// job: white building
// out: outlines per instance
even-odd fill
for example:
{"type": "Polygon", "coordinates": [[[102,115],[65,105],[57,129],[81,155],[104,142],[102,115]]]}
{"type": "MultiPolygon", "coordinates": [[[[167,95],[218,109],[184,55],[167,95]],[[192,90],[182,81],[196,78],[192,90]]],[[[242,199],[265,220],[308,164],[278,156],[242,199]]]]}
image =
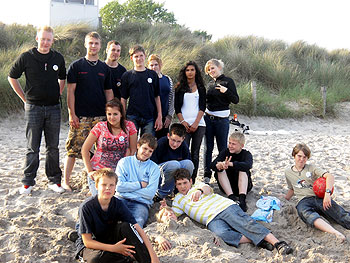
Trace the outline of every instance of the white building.
{"type": "Polygon", "coordinates": [[[71,23],[76,23],[83,22],[88,23],[93,27],[97,28],[99,24],[99,0],[34,0],[1,0],[0,17],[0,22],[8,24],[14,23],[23,24],[31,24],[35,26],[40,26],[45,25],[56,26],[71,23]]]}

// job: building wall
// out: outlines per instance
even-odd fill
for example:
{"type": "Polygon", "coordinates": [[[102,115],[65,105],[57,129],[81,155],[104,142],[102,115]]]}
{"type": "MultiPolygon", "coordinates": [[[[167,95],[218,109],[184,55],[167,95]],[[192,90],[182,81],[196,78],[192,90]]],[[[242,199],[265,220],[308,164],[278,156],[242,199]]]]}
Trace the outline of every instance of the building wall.
{"type": "Polygon", "coordinates": [[[50,14],[51,18],[50,23],[51,26],[55,26],[62,25],[70,23],[77,23],[82,22],[89,23],[92,27],[97,28],[99,23],[98,14],[98,5],[85,5],[77,3],[71,3],[51,2],[50,14]]]}
{"type": "Polygon", "coordinates": [[[98,0],[86,0],[94,3],[94,5],[86,5],[75,3],[56,2],[49,0],[34,0],[36,1],[27,0],[1,0],[0,17],[0,22],[8,24],[16,23],[25,25],[30,24],[37,27],[45,25],[55,26],[70,23],[85,22],[90,23],[92,27],[97,28],[99,24],[98,11],[99,13],[98,4],[98,0]],[[6,1],[6,5],[2,2],[6,1]]]}

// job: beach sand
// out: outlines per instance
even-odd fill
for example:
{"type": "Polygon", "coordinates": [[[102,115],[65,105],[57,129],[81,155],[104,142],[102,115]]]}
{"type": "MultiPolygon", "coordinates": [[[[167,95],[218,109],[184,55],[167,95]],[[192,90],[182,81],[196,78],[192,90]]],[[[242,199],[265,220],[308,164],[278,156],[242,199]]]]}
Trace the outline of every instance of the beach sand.
{"type": "MultiPolygon", "coordinates": [[[[40,160],[41,160],[35,187],[30,196],[19,196],[18,191],[21,186],[26,140],[23,116],[16,115],[0,121],[0,156],[1,160],[0,175],[0,232],[0,262],[22,263],[31,262],[76,262],[74,257],[75,245],[67,239],[66,234],[74,228],[80,203],[88,196],[88,190],[83,172],[83,164],[81,160],[77,161],[72,177],[73,193],[56,194],[47,188],[47,179],[44,172],[45,148],[41,147],[40,160]]],[[[312,152],[311,162],[327,170],[335,176],[335,191],[332,197],[347,210],[350,210],[350,152],[349,117],[350,103],[342,103],[339,108],[337,118],[318,119],[309,117],[301,120],[238,116],[240,122],[250,126],[250,131],[246,138],[246,148],[252,152],[254,160],[253,173],[254,187],[247,197],[248,214],[252,214],[256,209],[255,204],[262,194],[279,197],[287,191],[284,175],[284,169],[293,163],[291,152],[294,145],[299,141],[308,144],[312,152]]],[[[169,239],[173,247],[170,251],[165,252],[154,245],[161,262],[308,262],[350,262],[349,242],[342,243],[333,236],[306,226],[299,218],[295,208],[296,200],[294,196],[289,202],[281,198],[283,207],[280,211],[274,211],[273,223],[263,223],[278,239],[287,241],[294,249],[293,255],[281,256],[275,250],[271,252],[263,249],[259,249],[250,244],[243,244],[238,248],[230,247],[221,242],[221,247],[213,244],[214,234],[184,216],[177,222],[162,224],[154,222],[154,212],[158,210],[159,204],[155,204],[151,211],[150,221],[145,229],[151,238],[160,233],[169,239]]],[[[61,128],[60,141],[60,154],[62,171],[65,154],[64,144],[68,131],[68,124],[63,124],[61,128]]],[[[350,241],[350,231],[333,224],[335,228],[346,235],[350,241]]],[[[215,179],[211,178],[211,186],[219,193],[215,179]]],[[[203,172],[201,160],[198,180],[202,179],[203,172]]],[[[235,127],[231,125],[232,132],[235,127]]]]}

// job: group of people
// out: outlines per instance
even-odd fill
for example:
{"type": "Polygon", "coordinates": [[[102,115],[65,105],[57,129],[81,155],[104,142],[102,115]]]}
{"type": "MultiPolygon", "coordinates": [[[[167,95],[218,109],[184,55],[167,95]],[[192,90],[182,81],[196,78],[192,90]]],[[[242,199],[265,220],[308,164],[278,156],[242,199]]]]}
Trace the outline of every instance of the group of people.
{"type": "MultiPolygon", "coordinates": [[[[194,220],[204,224],[227,244],[238,247],[240,243],[251,243],[269,250],[277,249],[280,254],[290,254],[294,250],[284,241],[278,240],[269,230],[250,218],[247,212],[246,196],[253,186],[250,170],[253,164],[252,154],[244,148],[245,136],[239,132],[229,133],[230,103],[238,103],[239,97],[233,80],[223,74],[224,65],[221,60],[211,59],[205,64],[205,71],[212,79],[206,88],[198,65],[193,61],[188,62],[180,71],[177,83],[174,87],[171,79],[162,73],[162,59],[153,53],[148,59],[148,69],[146,65],[146,53],[142,46],[136,44],[128,51],[134,66],[132,70],[127,70],[118,63],[122,46],[116,41],[108,42],[106,50],[107,57],[105,62],[100,61],[101,37],[97,32],[90,32],[85,37],[86,56],[75,61],[69,66],[67,75],[63,56],[51,48],[54,37],[52,28],[46,26],[38,29],[36,39],[38,46],[20,55],[12,67],[8,79],[13,89],[25,104],[27,148],[21,194],[31,194],[39,164],[39,150],[43,131],[45,136],[46,148],[45,170],[49,181],[48,187],[56,192],[71,191],[70,178],[76,158],[83,158],[91,196],[80,206],[78,223],[77,256],[89,262],[131,262],[135,259],[139,262],[159,262],[150,242],[142,229],[148,220],[150,206],[155,202],[161,202],[161,210],[158,215],[160,221],[173,220],[185,213],[194,220]],[[64,179],[61,186],[62,173],[59,164],[60,96],[64,89],[67,78],[67,99],[70,129],[66,143],[67,156],[64,167],[64,179]],[[199,164],[199,153],[203,137],[205,140],[204,167],[204,182],[196,182],[199,164]],[[214,193],[209,186],[212,170],[224,197],[214,193]],[[24,71],[26,78],[26,85],[23,90],[18,80],[24,71]],[[164,199],[175,194],[171,208],[166,206],[164,199]],[[216,159],[212,160],[215,139],[219,153],[216,159]],[[173,121],[174,111],[179,123],[173,121]]],[[[322,176],[326,177],[328,190],[333,187],[334,177],[328,173],[307,164],[310,152],[306,145],[298,144],[293,150],[295,165],[285,171],[289,190],[285,197],[288,201],[294,193],[300,199],[297,209],[300,216],[307,224],[346,239],[343,235],[319,216],[328,216],[350,230],[350,214],[332,200],[328,191],[323,199],[316,197],[312,190],[312,182],[322,176]]],[[[162,247],[170,249],[169,241],[161,238],[162,247]]]]}

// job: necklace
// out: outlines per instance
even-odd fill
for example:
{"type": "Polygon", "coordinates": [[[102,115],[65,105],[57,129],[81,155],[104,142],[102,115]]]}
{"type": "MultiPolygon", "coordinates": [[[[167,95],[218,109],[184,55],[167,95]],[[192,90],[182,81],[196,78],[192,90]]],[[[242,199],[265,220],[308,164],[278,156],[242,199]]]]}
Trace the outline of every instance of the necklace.
{"type": "Polygon", "coordinates": [[[300,170],[299,171],[295,165],[294,164],[294,168],[298,173],[299,177],[300,177],[303,170],[304,170],[305,166],[300,170]]]}
{"type": "Polygon", "coordinates": [[[188,85],[191,91],[192,93],[195,86],[196,88],[196,82],[194,82],[188,85]]]}
{"type": "Polygon", "coordinates": [[[98,64],[98,60],[96,61],[91,61],[87,59],[85,60],[87,61],[89,65],[94,66],[96,66],[98,64]]]}

